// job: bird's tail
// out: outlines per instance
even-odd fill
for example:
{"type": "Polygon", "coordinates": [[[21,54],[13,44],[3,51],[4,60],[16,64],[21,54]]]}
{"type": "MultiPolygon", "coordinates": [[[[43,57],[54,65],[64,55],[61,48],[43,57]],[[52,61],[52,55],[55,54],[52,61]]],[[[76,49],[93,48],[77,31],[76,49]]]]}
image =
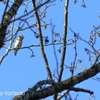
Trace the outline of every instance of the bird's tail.
{"type": "Polygon", "coordinates": [[[17,54],[17,51],[15,49],[14,51],[14,56],[18,55],[17,54]]]}

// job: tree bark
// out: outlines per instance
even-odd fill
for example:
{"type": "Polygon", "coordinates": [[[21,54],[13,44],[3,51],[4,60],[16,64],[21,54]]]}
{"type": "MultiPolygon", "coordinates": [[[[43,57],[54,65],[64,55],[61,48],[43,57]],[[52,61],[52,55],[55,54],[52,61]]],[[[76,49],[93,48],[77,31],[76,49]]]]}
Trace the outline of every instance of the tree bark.
{"type": "MultiPolygon", "coordinates": [[[[3,45],[4,45],[4,40],[6,36],[6,30],[7,30],[7,27],[9,24],[14,15],[15,16],[17,13],[18,10],[21,5],[23,3],[24,0],[15,0],[15,2],[13,4],[10,9],[6,12],[6,10],[5,10],[4,15],[3,15],[2,22],[0,26],[0,48],[2,48],[3,45]]],[[[8,5],[6,4],[6,6],[8,5]]],[[[6,8],[5,9],[6,9],[6,8]]]]}
{"type": "Polygon", "coordinates": [[[100,63],[97,64],[90,68],[85,70],[82,72],[76,75],[65,80],[61,82],[55,83],[51,86],[47,87],[47,88],[35,91],[32,89],[32,88],[25,92],[24,95],[19,95],[15,96],[12,100],[35,100],[45,98],[52,95],[56,93],[58,93],[64,90],[69,89],[75,85],[88,79],[89,78],[93,77],[94,76],[100,72],[100,63]]]}

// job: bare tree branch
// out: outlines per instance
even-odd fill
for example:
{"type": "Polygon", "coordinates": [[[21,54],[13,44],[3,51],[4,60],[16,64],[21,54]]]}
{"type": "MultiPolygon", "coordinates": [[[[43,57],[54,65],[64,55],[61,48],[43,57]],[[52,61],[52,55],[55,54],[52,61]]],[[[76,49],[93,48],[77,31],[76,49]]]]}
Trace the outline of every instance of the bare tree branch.
{"type": "Polygon", "coordinates": [[[70,90],[69,89],[67,90],[61,94],[61,95],[57,97],[57,100],[61,100],[61,98],[62,98],[67,94],[68,94],[70,90]]]}
{"type": "Polygon", "coordinates": [[[42,86],[48,84],[53,85],[54,84],[54,80],[53,80],[49,79],[51,80],[46,80],[40,81],[37,83],[36,84],[36,85],[29,89],[36,90],[42,86]]]}
{"type": "Polygon", "coordinates": [[[73,86],[88,79],[89,78],[93,77],[94,76],[100,72],[100,63],[99,63],[95,65],[89,69],[86,70],[76,75],[61,82],[55,83],[53,85],[41,90],[34,91],[30,91],[33,89],[30,90],[30,89],[23,94],[25,95],[19,95],[15,96],[12,100],[32,100],[33,98],[33,100],[45,98],[54,94],[62,91],[68,89],[72,88],[73,86]]]}
{"type": "Polygon", "coordinates": [[[61,80],[62,75],[63,73],[63,71],[64,67],[63,69],[64,63],[66,52],[66,44],[67,32],[68,18],[68,8],[69,0],[67,0],[65,1],[64,14],[64,31],[63,40],[63,44],[62,55],[60,65],[60,70],[58,82],[62,81],[61,80]]]}
{"type": "Polygon", "coordinates": [[[90,90],[81,88],[76,87],[78,88],[75,87],[73,87],[69,89],[72,90],[76,92],[85,92],[90,94],[90,95],[94,94],[94,92],[90,90]]]}
{"type": "Polygon", "coordinates": [[[9,12],[5,12],[5,15],[4,13],[3,17],[0,29],[0,47],[1,49],[4,44],[4,41],[6,33],[7,27],[9,23],[13,17],[13,16],[17,14],[17,12],[23,1],[24,0],[15,0],[15,1],[11,7],[8,11],[9,12]]]}
{"type": "MultiPolygon", "coordinates": [[[[11,34],[9,47],[7,49],[6,47],[6,52],[5,53],[0,59],[0,64],[1,64],[3,60],[8,54],[12,49],[12,44],[14,41],[14,39],[15,37],[16,38],[17,34],[19,31],[19,30],[18,28],[15,34],[15,36],[13,39],[13,36],[11,32],[11,34]]],[[[13,26],[12,25],[12,27],[13,27],[13,26]]]]}
{"type": "MultiPolygon", "coordinates": [[[[68,19],[68,10],[69,0],[65,0],[64,13],[64,29],[63,42],[62,51],[62,55],[60,65],[60,70],[58,78],[58,82],[62,81],[61,80],[64,68],[62,67],[64,67],[64,63],[66,52],[66,43],[67,33],[68,19]]],[[[54,100],[58,99],[57,98],[57,93],[54,98],[54,100]]]]}
{"type": "MultiPolygon", "coordinates": [[[[37,10],[34,11],[36,17],[37,23],[37,27],[39,35],[40,43],[40,47],[42,55],[43,56],[46,67],[47,72],[50,79],[52,79],[52,74],[49,67],[48,60],[46,54],[44,50],[43,43],[42,35],[41,24],[37,10]]],[[[32,0],[33,6],[35,10],[36,8],[35,0],[32,0]]],[[[48,0],[48,1],[49,1],[50,0],[48,0]]]]}

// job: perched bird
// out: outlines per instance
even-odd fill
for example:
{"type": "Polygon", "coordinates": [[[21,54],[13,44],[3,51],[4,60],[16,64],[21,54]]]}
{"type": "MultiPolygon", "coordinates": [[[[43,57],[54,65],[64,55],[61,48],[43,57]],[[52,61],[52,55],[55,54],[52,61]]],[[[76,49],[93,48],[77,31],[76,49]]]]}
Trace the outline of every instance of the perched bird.
{"type": "Polygon", "coordinates": [[[20,35],[16,41],[14,45],[14,55],[16,56],[18,50],[21,48],[23,39],[25,37],[22,35],[20,35]]]}

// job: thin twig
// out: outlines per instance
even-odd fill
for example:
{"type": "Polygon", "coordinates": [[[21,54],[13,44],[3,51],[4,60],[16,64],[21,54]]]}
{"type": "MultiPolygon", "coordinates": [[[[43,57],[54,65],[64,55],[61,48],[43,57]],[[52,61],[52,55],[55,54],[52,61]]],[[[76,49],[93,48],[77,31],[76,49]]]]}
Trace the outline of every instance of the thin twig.
{"type": "Polygon", "coordinates": [[[67,92],[71,91],[69,89],[67,90],[60,95],[57,99],[57,100],[61,100],[61,98],[62,98],[67,94],[69,93],[67,92]]]}
{"type": "MultiPolygon", "coordinates": [[[[17,34],[19,31],[19,30],[18,28],[15,34],[15,35],[14,39],[12,33],[11,32],[11,36],[9,46],[6,50],[5,54],[0,58],[0,64],[1,64],[3,60],[8,54],[12,49],[11,50],[12,46],[12,42],[13,43],[15,38],[16,38],[17,34]]],[[[11,29],[13,33],[14,21],[12,24],[12,28],[11,29]]]]}
{"type": "MultiPolygon", "coordinates": [[[[53,44],[53,51],[54,51],[55,62],[56,61],[56,71],[58,76],[58,58],[57,59],[56,48],[55,48],[55,43],[54,42],[51,43],[53,44]]],[[[52,26],[52,24],[51,24],[52,41],[54,41],[54,26],[52,26]]],[[[52,22],[51,22],[52,23],[52,22]]]]}
{"type": "Polygon", "coordinates": [[[39,9],[41,7],[48,3],[55,2],[54,1],[48,0],[46,1],[40,5],[38,6],[34,9],[23,15],[9,22],[9,24],[13,22],[14,21],[16,21],[24,17],[29,15],[30,14],[34,12],[32,11],[35,11],[39,9]],[[51,1],[52,2],[50,2],[50,1],[51,1]]]}
{"type": "Polygon", "coordinates": [[[77,88],[79,87],[75,88],[77,87],[73,87],[69,89],[76,92],[85,92],[91,94],[91,95],[95,93],[94,92],[90,90],[82,88],[77,88]]]}

